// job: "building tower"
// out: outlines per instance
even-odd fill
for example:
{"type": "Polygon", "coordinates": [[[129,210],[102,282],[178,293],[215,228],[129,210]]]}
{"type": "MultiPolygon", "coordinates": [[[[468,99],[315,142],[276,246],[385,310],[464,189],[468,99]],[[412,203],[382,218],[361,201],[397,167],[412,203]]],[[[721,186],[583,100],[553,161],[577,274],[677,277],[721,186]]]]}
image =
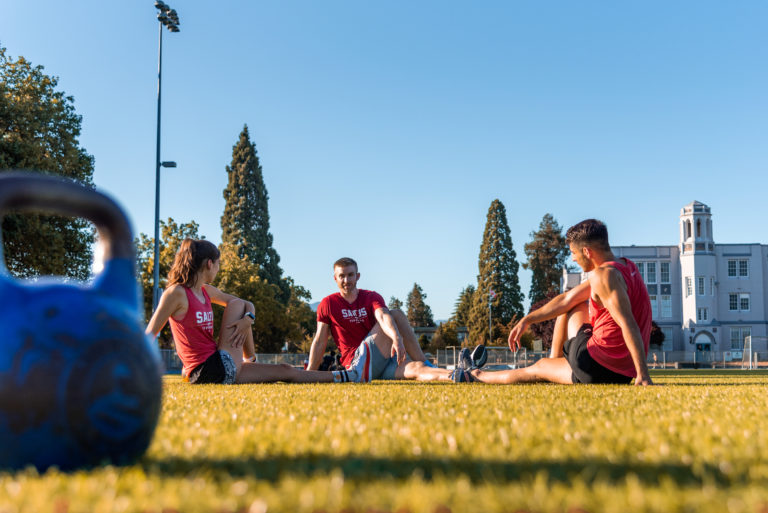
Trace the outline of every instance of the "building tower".
{"type": "Polygon", "coordinates": [[[718,332],[716,290],[718,281],[710,207],[698,201],[694,201],[681,209],[680,220],[680,258],[683,304],[682,309],[683,325],[683,338],[687,351],[704,351],[723,350],[719,346],[720,338],[718,332]]]}

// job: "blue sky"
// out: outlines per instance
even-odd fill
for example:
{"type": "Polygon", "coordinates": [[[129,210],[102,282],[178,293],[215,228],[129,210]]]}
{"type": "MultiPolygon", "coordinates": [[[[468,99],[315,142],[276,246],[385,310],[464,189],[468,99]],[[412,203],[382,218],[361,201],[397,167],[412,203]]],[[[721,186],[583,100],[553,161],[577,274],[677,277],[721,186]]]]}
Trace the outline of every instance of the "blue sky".
{"type": "MultiPolygon", "coordinates": [[[[403,300],[415,281],[421,285],[437,319],[448,318],[461,288],[476,281],[478,255],[487,209],[495,197],[505,204],[519,261],[524,262],[523,246],[548,211],[565,227],[591,216],[606,221],[614,245],[677,244],[679,208],[695,199],[712,206],[715,242],[768,242],[768,100],[768,3],[763,1],[575,2],[326,1],[212,2],[169,0],[181,16],[181,33],[164,33],[162,159],[178,161],[178,168],[163,170],[160,217],[199,222],[201,234],[218,243],[227,165],[242,127],[247,123],[260,156],[270,197],[271,229],[284,271],[312,292],[314,301],[333,291],[331,263],[341,255],[357,258],[362,275],[360,285],[403,300]]],[[[137,232],[153,234],[158,25],[152,1],[108,2],[2,0],[0,43],[14,57],[22,55],[60,79],[58,87],[74,97],[76,110],[83,117],[81,143],[95,158],[95,183],[125,205],[137,232]]],[[[521,269],[523,292],[528,293],[530,275],[521,269]]]]}

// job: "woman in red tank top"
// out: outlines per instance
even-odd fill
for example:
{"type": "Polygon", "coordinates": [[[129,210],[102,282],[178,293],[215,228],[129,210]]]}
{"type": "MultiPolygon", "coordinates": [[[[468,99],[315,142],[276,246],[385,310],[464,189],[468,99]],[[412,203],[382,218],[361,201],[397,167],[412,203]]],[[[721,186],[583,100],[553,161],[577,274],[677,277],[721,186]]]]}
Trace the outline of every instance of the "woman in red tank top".
{"type": "Polygon", "coordinates": [[[248,383],[281,381],[292,382],[349,382],[349,377],[345,371],[326,372],[300,370],[286,364],[277,365],[254,363],[255,355],[252,328],[256,313],[252,303],[226,293],[211,285],[218,272],[220,264],[220,252],[210,241],[187,239],[183,241],[169,273],[168,284],[146,329],[146,333],[155,338],[169,320],[177,352],[183,364],[183,375],[192,383],[248,383]],[[212,303],[225,306],[218,338],[214,338],[212,303]]]}

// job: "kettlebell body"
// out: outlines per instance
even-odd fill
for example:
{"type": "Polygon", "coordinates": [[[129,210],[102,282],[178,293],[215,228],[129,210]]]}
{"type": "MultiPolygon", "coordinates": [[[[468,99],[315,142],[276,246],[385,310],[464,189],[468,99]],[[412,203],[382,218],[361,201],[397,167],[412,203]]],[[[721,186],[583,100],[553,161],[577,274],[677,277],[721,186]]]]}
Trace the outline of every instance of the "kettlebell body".
{"type": "Polygon", "coordinates": [[[108,258],[101,273],[90,283],[67,283],[50,277],[33,282],[13,279],[6,274],[0,278],[0,334],[0,467],[16,469],[31,465],[42,470],[54,465],[64,470],[94,466],[102,463],[129,464],[142,455],[151,441],[161,408],[162,368],[157,348],[145,334],[135,273],[135,259],[131,232],[125,216],[116,204],[101,194],[73,183],[37,175],[0,175],[0,213],[9,207],[86,217],[96,224],[102,242],[106,242],[108,258]],[[41,208],[38,197],[50,200],[52,192],[65,200],[53,200],[41,208]],[[6,192],[13,187],[16,194],[6,192]]]}

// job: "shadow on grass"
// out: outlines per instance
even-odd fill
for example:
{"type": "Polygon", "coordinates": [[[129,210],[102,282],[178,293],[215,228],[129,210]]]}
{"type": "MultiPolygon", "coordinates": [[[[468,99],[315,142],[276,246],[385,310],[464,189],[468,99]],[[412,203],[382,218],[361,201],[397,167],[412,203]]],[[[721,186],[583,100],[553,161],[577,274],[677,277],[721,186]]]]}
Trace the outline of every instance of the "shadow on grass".
{"type": "Polygon", "coordinates": [[[453,478],[466,477],[474,483],[499,483],[532,480],[538,473],[543,473],[549,483],[580,481],[590,484],[597,482],[618,483],[632,475],[643,484],[652,485],[668,480],[679,485],[694,485],[709,484],[730,485],[750,481],[747,475],[725,475],[717,467],[704,465],[694,467],[677,464],[612,463],[603,460],[559,461],[537,461],[527,460],[514,462],[472,459],[388,458],[358,456],[348,457],[330,457],[326,455],[301,455],[258,458],[171,458],[155,459],[146,457],[139,463],[147,473],[165,476],[187,476],[203,473],[215,479],[217,474],[223,479],[235,477],[250,477],[274,482],[284,477],[320,477],[339,472],[348,480],[364,482],[381,479],[407,479],[413,476],[419,476],[428,481],[438,477],[453,478]]]}

